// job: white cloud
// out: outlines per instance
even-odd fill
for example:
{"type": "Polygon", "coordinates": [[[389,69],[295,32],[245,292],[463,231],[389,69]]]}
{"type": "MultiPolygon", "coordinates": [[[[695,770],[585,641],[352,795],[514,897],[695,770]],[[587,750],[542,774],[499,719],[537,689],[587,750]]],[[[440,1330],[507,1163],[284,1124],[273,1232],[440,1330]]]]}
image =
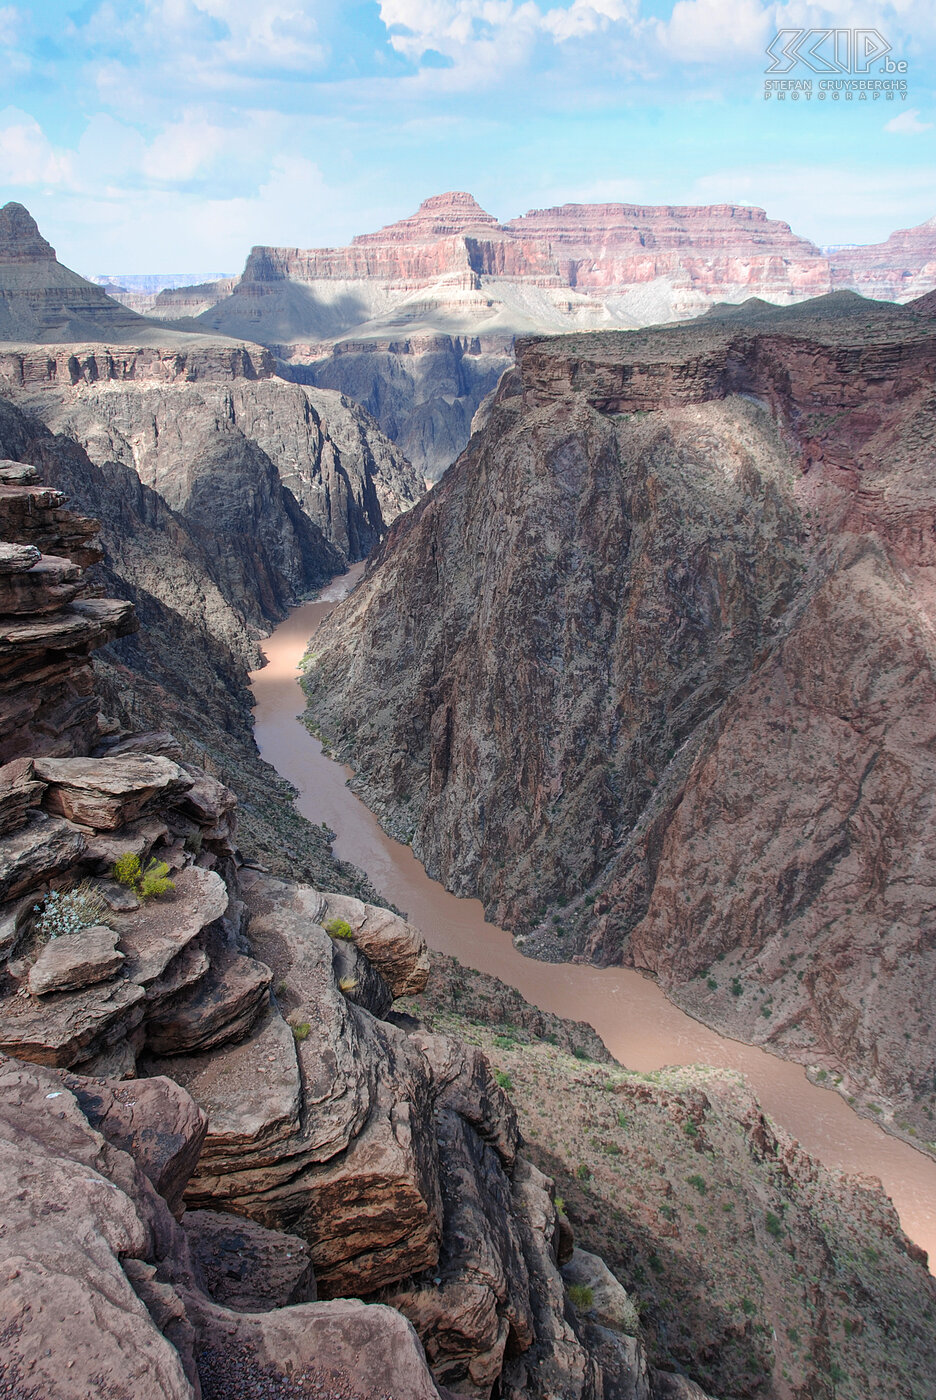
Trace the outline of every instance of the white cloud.
{"type": "Polygon", "coordinates": [[[13,186],[60,185],[70,177],[70,159],[66,153],[56,152],[36,121],[26,113],[13,108],[6,108],[0,115],[0,183],[13,186]]]}
{"type": "Polygon", "coordinates": [[[205,120],[192,119],[179,121],[166,127],[156,136],[147,149],[142,166],[144,175],[158,181],[189,181],[212,167],[220,155],[228,149],[233,157],[237,144],[237,133],[205,120]]]}
{"type": "Polygon", "coordinates": [[[657,23],[657,38],[667,54],[681,61],[697,62],[730,61],[737,57],[762,52],[771,35],[772,26],[770,14],[755,0],[677,0],[668,21],[657,23]]]}
{"type": "Polygon", "coordinates": [[[919,134],[933,129],[933,122],[921,122],[919,109],[911,108],[901,112],[884,125],[884,130],[891,133],[904,134],[919,134]]]}
{"type": "Polygon", "coordinates": [[[21,18],[20,13],[15,6],[0,6],[0,45],[11,46],[17,41],[21,18]]]}

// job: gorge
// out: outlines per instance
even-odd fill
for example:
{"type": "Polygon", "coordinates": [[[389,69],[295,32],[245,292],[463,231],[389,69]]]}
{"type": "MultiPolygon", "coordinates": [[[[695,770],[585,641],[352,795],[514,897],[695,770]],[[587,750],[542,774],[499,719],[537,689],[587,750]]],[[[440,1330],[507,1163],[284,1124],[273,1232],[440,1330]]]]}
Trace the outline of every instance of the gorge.
{"type": "MultiPolygon", "coordinates": [[[[927,1269],[936,1163],[907,1144],[929,1145],[929,803],[932,298],[901,307],[841,293],[786,310],[753,301],[665,331],[523,340],[463,455],[432,492],[361,405],[289,374],[268,345],[137,315],[61,267],[24,209],[0,210],[0,291],[10,336],[0,347],[0,1164],[8,1208],[0,1238],[0,1382],[21,1400],[307,1400],[864,1400],[870,1395],[929,1400],[936,1335],[936,1287],[927,1269]],[[346,773],[297,722],[296,664],[315,630],[306,676],[310,712],[399,846],[345,785],[346,773]],[[428,879],[415,856],[461,893],[479,893],[516,940],[428,879]]],[[[435,238],[438,211],[359,247],[377,269],[435,238]]],[[[750,212],[718,215],[750,239],[793,237],[750,212]]]]}

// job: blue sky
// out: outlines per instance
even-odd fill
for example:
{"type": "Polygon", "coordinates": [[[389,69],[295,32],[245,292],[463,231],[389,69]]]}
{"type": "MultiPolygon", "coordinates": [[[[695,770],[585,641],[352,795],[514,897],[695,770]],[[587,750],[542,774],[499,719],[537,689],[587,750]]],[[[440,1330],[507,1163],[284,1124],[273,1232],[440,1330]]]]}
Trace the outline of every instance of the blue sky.
{"type": "Polygon", "coordinates": [[[423,197],[449,189],[467,189],[498,218],[561,202],[753,203],[819,243],[868,242],[936,215],[936,9],[931,0],[862,5],[848,0],[675,0],[284,0],[44,0],[0,2],[0,202],[15,198],[29,207],[65,262],[83,272],[237,271],[253,243],[332,246],[413,211],[423,197]],[[764,101],[765,47],[780,28],[877,28],[906,67],[909,97],[904,103],[764,101]]]}

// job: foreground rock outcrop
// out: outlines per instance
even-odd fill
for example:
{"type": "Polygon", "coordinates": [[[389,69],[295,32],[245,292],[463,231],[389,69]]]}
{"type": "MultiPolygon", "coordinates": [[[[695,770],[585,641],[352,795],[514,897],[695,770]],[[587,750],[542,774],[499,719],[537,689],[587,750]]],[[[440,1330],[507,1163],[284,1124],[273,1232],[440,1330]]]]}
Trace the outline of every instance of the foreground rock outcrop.
{"type": "Polygon", "coordinates": [[[932,644],[931,393],[936,337],[929,307],[879,306],[840,294],[786,312],[755,303],[670,330],[524,342],[484,429],[431,497],[394,529],[363,584],[319,632],[307,682],[313,717],[358,772],[358,785],[381,817],[452,890],[481,896],[495,920],[518,931],[537,955],[627,962],[649,970],[696,1016],[814,1066],[897,1130],[929,1142],[936,1060],[928,1012],[936,987],[930,944],[934,824],[931,742],[936,705],[932,644]]]}

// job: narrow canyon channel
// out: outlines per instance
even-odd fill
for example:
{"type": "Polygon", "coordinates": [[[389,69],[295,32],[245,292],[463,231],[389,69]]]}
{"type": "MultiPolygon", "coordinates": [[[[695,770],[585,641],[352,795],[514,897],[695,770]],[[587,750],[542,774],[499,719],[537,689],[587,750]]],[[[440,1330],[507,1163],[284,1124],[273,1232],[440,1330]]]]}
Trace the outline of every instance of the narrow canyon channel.
{"type": "Polygon", "coordinates": [[[336,580],[315,601],[296,608],[263,645],[268,664],[250,677],[255,701],[255,734],[261,755],[299,790],[298,808],[310,821],[327,823],[337,834],[334,854],[364,869],[375,887],[422,929],[431,946],[516,987],[527,1000],[550,1012],[592,1024],[617,1059],[628,1068],[646,1071],[672,1064],[706,1063],[743,1072],[768,1113],[828,1166],[878,1177],[897,1207],[904,1230],[930,1253],[931,1268],[936,1267],[936,1163],[853,1112],[839,1094],[810,1084],[803,1067],[723,1036],[701,1025],[670,1002],[656,984],[632,970],[537,962],[521,955],[507,932],[486,922],[480,901],[455,897],[428,876],[409,848],[388,837],[374,816],[346,785],[351,770],[324,756],[321,744],[297,721],[304,699],[297,683],[299,662],[320,621],[355,585],[364,569],[361,563],[336,580]]]}

